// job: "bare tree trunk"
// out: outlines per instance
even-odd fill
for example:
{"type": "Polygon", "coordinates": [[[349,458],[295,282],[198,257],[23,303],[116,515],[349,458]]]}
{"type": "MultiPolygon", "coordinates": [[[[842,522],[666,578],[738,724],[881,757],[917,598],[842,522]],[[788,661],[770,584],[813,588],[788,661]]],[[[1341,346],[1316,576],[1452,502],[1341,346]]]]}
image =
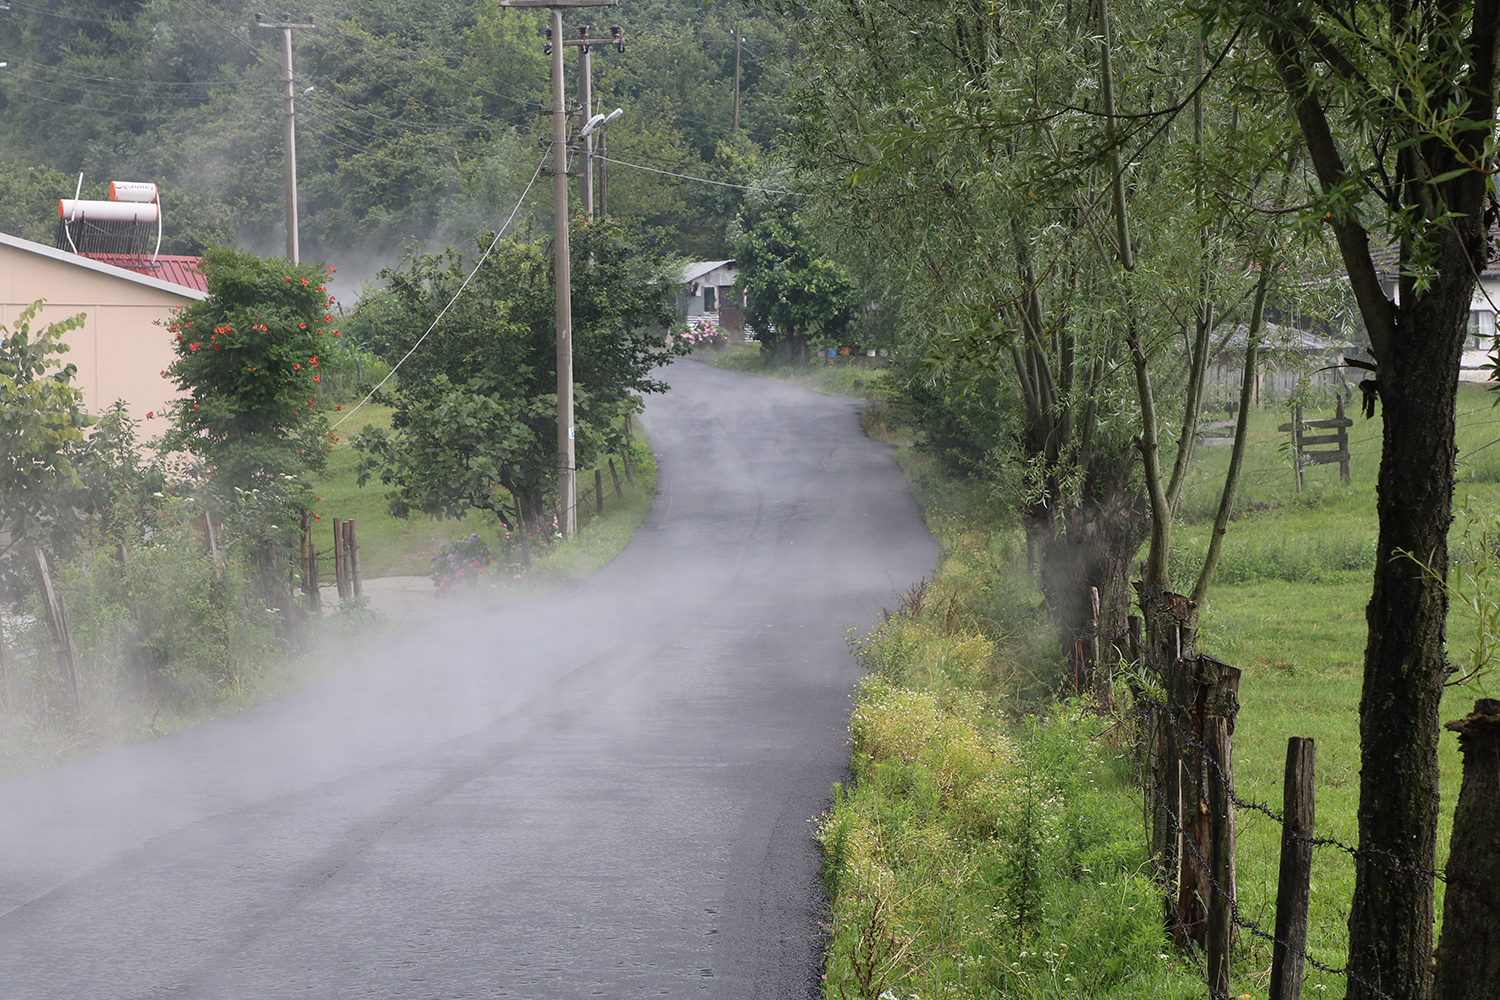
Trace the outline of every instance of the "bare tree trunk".
{"type": "Polygon", "coordinates": [[[1438,814],[1438,711],[1448,668],[1445,651],[1447,548],[1453,486],[1456,384],[1471,280],[1436,283],[1425,297],[1403,303],[1403,325],[1411,324],[1407,336],[1393,337],[1379,360],[1383,427],[1383,451],[1378,483],[1379,532],[1373,593],[1367,609],[1368,638],[1360,710],[1361,753],[1360,852],[1356,857],[1356,885],[1350,916],[1350,966],[1365,982],[1351,978],[1349,998],[1428,997],[1431,981],[1434,898],[1433,880],[1438,814]]]}

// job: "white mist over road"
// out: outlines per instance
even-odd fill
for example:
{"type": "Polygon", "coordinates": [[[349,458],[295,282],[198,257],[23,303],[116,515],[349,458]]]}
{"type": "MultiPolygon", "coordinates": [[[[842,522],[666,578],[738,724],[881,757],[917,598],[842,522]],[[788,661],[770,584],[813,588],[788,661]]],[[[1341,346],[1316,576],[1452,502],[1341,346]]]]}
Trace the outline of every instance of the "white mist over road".
{"type": "Polygon", "coordinates": [[[561,596],[464,620],[434,622],[359,670],[264,706],[141,745],[0,785],[0,1000],[20,998],[555,997],[659,995],[779,999],[818,996],[822,899],[811,822],[846,771],[848,696],[859,673],[843,642],[937,563],[937,549],[888,450],[860,434],[856,403],[679,360],[667,374],[673,392],[648,401],[645,423],[659,457],[661,496],[629,547],[604,570],[561,596]]]}

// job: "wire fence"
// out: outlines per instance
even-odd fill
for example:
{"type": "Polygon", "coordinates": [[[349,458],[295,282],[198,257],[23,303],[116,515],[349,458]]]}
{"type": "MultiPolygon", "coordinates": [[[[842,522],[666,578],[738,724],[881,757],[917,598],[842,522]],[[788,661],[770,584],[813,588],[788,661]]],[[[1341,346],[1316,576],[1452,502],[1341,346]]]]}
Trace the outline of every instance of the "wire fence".
{"type": "MultiPolygon", "coordinates": [[[[1220,760],[1220,751],[1196,734],[1192,725],[1162,697],[1136,684],[1131,685],[1139,725],[1137,758],[1141,783],[1150,803],[1168,820],[1170,841],[1189,856],[1195,869],[1194,877],[1205,881],[1210,892],[1228,901],[1230,923],[1236,929],[1259,940],[1325,975],[1342,978],[1376,1000],[1395,1000],[1390,993],[1346,965],[1338,966],[1318,957],[1297,940],[1278,934],[1250,916],[1240,897],[1238,884],[1226,885],[1213,875],[1212,837],[1205,844],[1182,814],[1197,803],[1188,803],[1186,787],[1174,801],[1167,790],[1179,786],[1162,780],[1162,768],[1181,761],[1184,771],[1191,767],[1218,788],[1231,810],[1249,811],[1276,824],[1282,831],[1283,854],[1293,845],[1338,851],[1360,863],[1381,865],[1392,875],[1450,883],[1447,870],[1421,864],[1385,848],[1351,845],[1336,837],[1305,834],[1289,827],[1286,815],[1263,802],[1241,796],[1235,786],[1232,765],[1220,760]],[[1172,738],[1170,742],[1162,740],[1159,727],[1166,727],[1172,738]]],[[[1177,857],[1157,858],[1166,901],[1166,932],[1180,943],[1203,979],[1211,1000],[1234,1000],[1210,971],[1206,947],[1195,928],[1184,923],[1176,898],[1180,892],[1177,857]]],[[[1146,675],[1166,689],[1166,678],[1150,664],[1139,634],[1108,635],[1092,625],[1074,637],[1079,656],[1094,643],[1113,645],[1118,650],[1130,650],[1139,676],[1146,675]]],[[[1086,682],[1088,666],[1081,663],[1074,668],[1077,681],[1086,682]]],[[[1189,637],[1183,660],[1197,660],[1189,637]]]]}
{"type": "MultiPolygon", "coordinates": [[[[1218,782],[1233,807],[1262,815],[1284,829],[1284,838],[1316,848],[1332,847],[1354,858],[1385,863],[1391,871],[1446,881],[1446,872],[1415,864],[1388,850],[1352,846],[1333,837],[1308,836],[1286,829],[1286,816],[1263,803],[1240,797],[1235,789],[1232,773],[1227,772],[1211,747],[1196,737],[1165,701],[1147,695],[1137,700],[1137,708],[1171,727],[1181,749],[1203,761],[1212,780],[1218,782]]],[[[1383,1000],[1395,999],[1347,966],[1332,966],[1293,942],[1279,936],[1246,915],[1240,904],[1238,885],[1225,886],[1212,876],[1213,867],[1193,832],[1181,820],[1181,804],[1168,801],[1158,781],[1148,780],[1145,785],[1157,804],[1172,821],[1173,834],[1205,874],[1213,892],[1222,894],[1229,901],[1232,923],[1238,929],[1287,952],[1295,952],[1308,965],[1328,975],[1339,976],[1362,987],[1369,995],[1383,1000]]],[[[1209,977],[1198,942],[1181,927],[1173,927],[1188,944],[1188,951],[1203,977],[1212,1000],[1232,1000],[1230,994],[1218,988],[1209,977]]]]}

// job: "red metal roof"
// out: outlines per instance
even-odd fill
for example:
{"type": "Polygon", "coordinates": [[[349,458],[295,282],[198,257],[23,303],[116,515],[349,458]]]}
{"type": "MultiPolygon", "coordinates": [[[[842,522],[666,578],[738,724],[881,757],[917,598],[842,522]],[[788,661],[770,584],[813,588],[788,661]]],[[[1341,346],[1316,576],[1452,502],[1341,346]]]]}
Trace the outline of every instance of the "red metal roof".
{"type": "Polygon", "coordinates": [[[188,287],[201,292],[207,292],[206,276],[196,267],[203,259],[198,256],[172,255],[159,255],[154,263],[150,260],[128,255],[102,255],[90,255],[90,259],[109,264],[163,281],[188,287]]]}

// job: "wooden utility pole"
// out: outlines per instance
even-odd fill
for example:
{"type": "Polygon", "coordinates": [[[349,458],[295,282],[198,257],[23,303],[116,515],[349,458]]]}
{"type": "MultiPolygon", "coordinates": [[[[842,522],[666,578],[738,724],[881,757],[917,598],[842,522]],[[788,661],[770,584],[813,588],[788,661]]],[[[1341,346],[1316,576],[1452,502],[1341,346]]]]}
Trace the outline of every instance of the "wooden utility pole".
{"type": "Polygon", "coordinates": [[[286,258],[293,264],[299,263],[299,247],[295,140],[294,80],[292,58],[292,30],[297,29],[309,29],[314,27],[312,15],[308,15],[305,23],[292,22],[289,15],[283,14],[284,21],[267,23],[258,12],[255,16],[258,25],[264,28],[281,29],[283,34],[284,91],[285,197],[286,258]]]}
{"type": "Polygon", "coordinates": [[[575,433],[573,414],[571,289],[567,173],[566,116],[561,13],[563,9],[617,6],[619,0],[501,0],[501,7],[520,8],[544,8],[550,11],[549,40],[544,49],[552,58],[553,83],[552,136],[555,228],[554,245],[557,377],[558,469],[559,528],[566,539],[576,534],[576,502],[575,433]]]}

